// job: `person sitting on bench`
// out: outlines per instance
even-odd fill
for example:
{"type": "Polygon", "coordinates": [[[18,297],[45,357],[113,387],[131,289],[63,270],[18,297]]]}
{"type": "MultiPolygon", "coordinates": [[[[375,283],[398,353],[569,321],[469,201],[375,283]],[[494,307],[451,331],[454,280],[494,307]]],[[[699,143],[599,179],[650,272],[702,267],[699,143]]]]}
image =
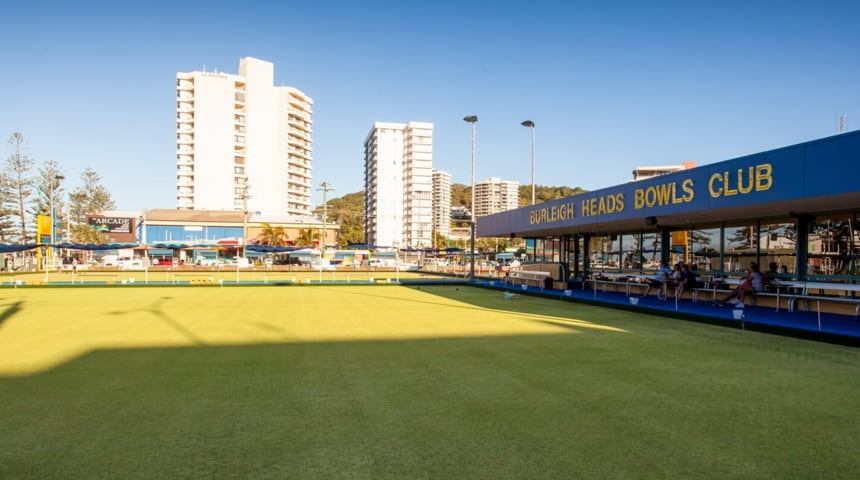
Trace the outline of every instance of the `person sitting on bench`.
{"type": "Polygon", "coordinates": [[[654,276],[645,278],[645,280],[647,287],[641,298],[644,298],[648,296],[652,287],[658,288],[658,298],[662,299],[666,299],[666,290],[671,272],[666,261],[661,261],[661,266],[657,273],[654,276]]]}
{"type": "Polygon", "coordinates": [[[713,301],[718,304],[723,305],[729,302],[736,304],[743,304],[745,296],[763,292],[764,290],[764,284],[762,275],[759,271],[758,265],[752,261],[747,271],[747,275],[735,290],[723,299],[713,301]]]}
{"type": "Polygon", "coordinates": [[[695,265],[680,264],[681,266],[684,278],[684,282],[683,282],[677,286],[676,295],[676,299],[680,300],[686,290],[692,290],[697,288],[701,288],[705,285],[698,279],[695,265]]]}

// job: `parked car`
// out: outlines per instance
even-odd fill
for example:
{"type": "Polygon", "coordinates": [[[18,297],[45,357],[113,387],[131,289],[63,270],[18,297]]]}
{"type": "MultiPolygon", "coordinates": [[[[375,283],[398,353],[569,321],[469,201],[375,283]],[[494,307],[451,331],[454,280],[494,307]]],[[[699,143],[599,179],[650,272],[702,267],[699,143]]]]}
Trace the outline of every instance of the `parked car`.
{"type": "Polygon", "coordinates": [[[143,262],[141,258],[137,257],[122,257],[118,260],[117,264],[122,270],[129,269],[143,268],[143,262]]]}

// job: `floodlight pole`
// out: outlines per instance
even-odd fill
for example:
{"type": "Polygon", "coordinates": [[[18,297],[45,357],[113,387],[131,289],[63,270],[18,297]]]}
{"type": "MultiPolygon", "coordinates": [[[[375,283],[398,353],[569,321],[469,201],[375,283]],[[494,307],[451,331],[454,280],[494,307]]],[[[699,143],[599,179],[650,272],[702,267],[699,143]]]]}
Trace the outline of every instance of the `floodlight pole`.
{"type": "Polygon", "coordinates": [[[46,250],[47,254],[45,261],[45,280],[48,280],[48,270],[53,267],[54,244],[56,240],[55,235],[56,230],[55,225],[56,214],[55,213],[55,191],[58,187],[59,181],[64,179],[65,177],[61,175],[54,175],[51,180],[50,185],[50,194],[49,198],[50,204],[50,244],[46,250]]]}
{"type": "Polygon", "coordinates": [[[476,124],[478,117],[474,115],[464,117],[464,121],[471,123],[472,128],[471,143],[471,202],[470,241],[470,270],[469,281],[475,281],[475,238],[476,234],[475,195],[475,163],[476,155],[476,124]]]}
{"type": "Polygon", "coordinates": [[[521,125],[530,128],[531,132],[531,204],[534,205],[535,203],[535,124],[532,120],[528,120],[521,122],[521,125]]]}
{"type": "Polygon", "coordinates": [[[327,193],[330,191],[334,191],[328,182],[325,181],[321,183],[319,190],[323,192],[323,204],[322,227],[322,237],[320,243],[320,284],[322,281],[322,269],[323,261],[325,257],[327,229],[327,193]]]}

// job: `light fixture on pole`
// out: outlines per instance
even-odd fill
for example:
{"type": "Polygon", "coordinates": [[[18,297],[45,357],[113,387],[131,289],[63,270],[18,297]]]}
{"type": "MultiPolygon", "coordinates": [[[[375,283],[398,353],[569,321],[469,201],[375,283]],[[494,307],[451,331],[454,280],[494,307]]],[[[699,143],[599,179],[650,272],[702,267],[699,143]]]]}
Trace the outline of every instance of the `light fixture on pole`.
{"type": "Polygon", "coordinates": [[[476,135],[476,124],[478,117],[474,115],[464,117],[464,121],[471,123],[472,127],[471,148],[471,199],[470,244],[470,273],[469,280],[475,281],[475,237],[476,233],[475,200],[475,157],[476,135]]]}
{"type": "Polygon", "coordinates": [[[535,124],[532,120],[527,120],[522,122],[521,121],[521,125],[527,127],[531,129],[531,196],[531,204],[534,205],[535,203],[535,124]]]}

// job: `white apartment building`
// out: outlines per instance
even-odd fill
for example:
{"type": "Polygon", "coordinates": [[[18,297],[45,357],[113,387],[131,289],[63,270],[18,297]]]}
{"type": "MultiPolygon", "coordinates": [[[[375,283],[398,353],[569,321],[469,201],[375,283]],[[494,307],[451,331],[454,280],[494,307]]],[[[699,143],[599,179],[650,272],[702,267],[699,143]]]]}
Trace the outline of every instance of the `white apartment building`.
{"type": "Polygon", "coordinates": [[[432,169],[432,198],[433,228],[438,234],[447,238],[450,234],[451,222],[451,174],[440,170],[432,169]]]}
{"type": "Polygon", "coordinates": [[[519,198],[519,182],[513,181],[505,181],[495,177],[490,177],[480,182],[476,182],[475,189],[475,217],[493,214],[518,208],[519,198]]]}
{"type": "Polygon", "coordinates": [[[238,74],[199,71],[177,74],[177,208],[181,210],[236,210],[277,214],[311,215],[312,99],[296,88],[274,85],[274,65],[269,62],[247,57],[240,60],[238,74]]]}
{"type": "Polygon", "coordinates": [[[432,246],[433,213],[432,208],[432,136],[433,124],[420,122],[396,123],[375,122],[364,143],[365,157],[365,188],[366,240],[368,244],[404,248],[428,248],[432,246]]]}

